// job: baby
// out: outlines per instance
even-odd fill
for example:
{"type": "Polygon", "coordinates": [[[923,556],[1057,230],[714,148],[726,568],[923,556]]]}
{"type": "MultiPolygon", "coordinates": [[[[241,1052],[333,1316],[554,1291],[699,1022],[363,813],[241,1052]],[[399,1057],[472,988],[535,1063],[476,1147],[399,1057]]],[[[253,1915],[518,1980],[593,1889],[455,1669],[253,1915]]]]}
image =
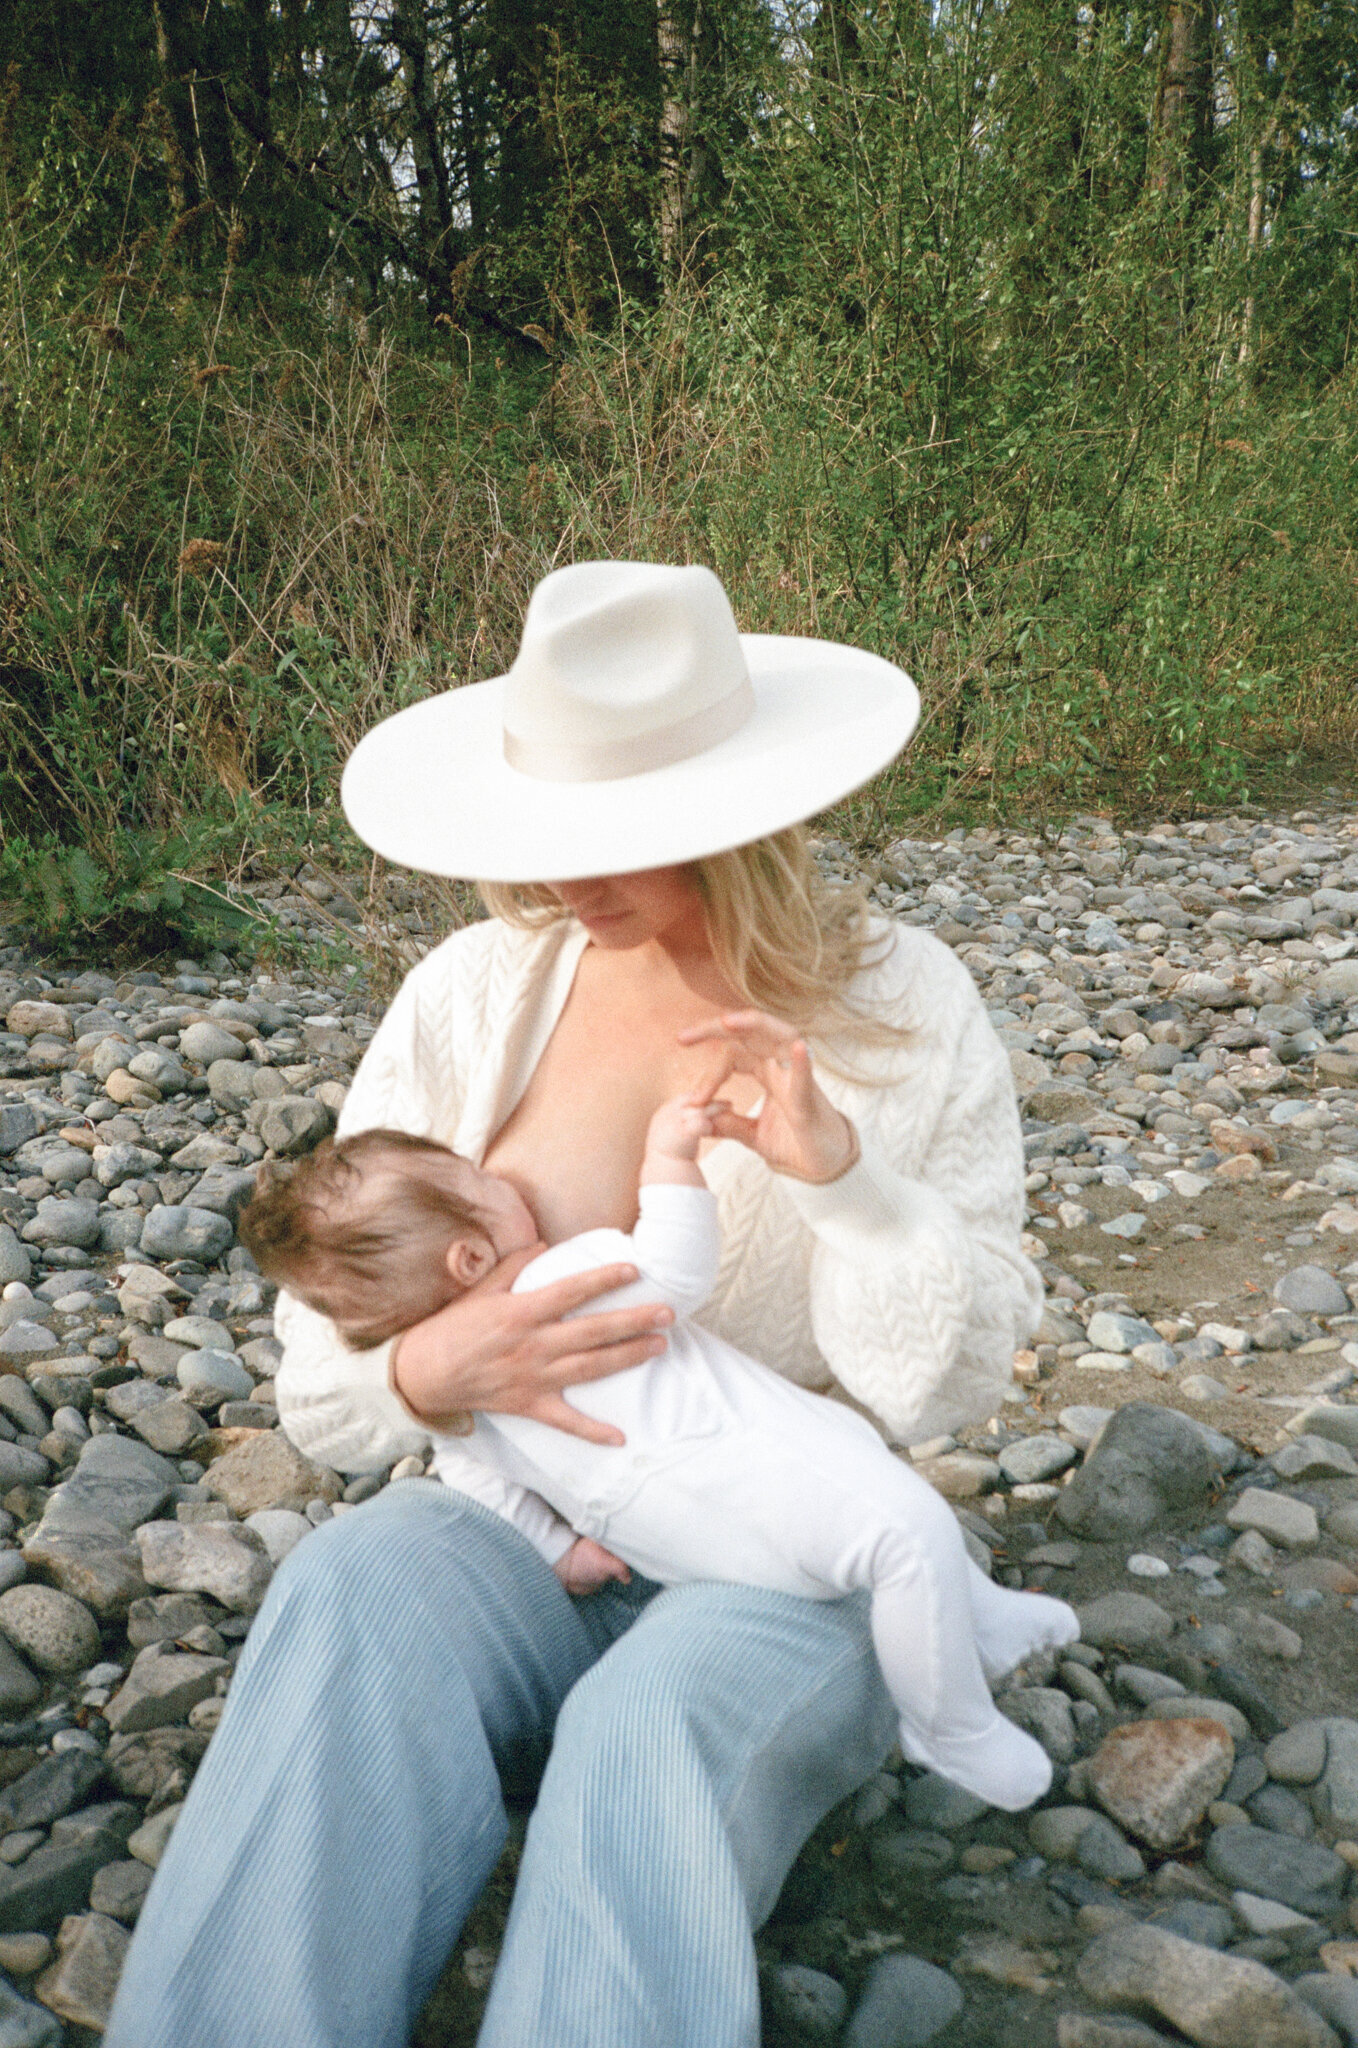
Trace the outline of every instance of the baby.
{"type": "MultiPolygon", "coordinates": [[[[437,1436],[433,1470],[519,1527],[575,1593],[627,1575],[624,1563],[661,1582],[727,1579],[825,1600],[868,1589],[874,1648],[897,1710],[903,1754],[998,1807],[1019,1811],[1048,1790],[1052,1768],[1041,1746],[997,1711],[987,1685],[1036,1652],[1075,1640],[1079,1624],[1064,1602],[996,1587],[969,1559],[957,1521],[940,1496],[852,1409],[789,1382],[691,1320],[714,1287],[720,1246],[715,1203],[696,1162],[715,1113],[685,1097],[663,1104],[649,1124],[636,1230],[595,1229],[553,1246],[523,1267],[515,1293],[624,1260],[642,1275],[589,1309],[663,1300],[676,1311],[666,1353],[628,1370],[571,1388],[572,1405],[625,1431],[625,1447],[594,1444],[517,1414],[480,1414],[468,1436],[437,1436]]],[[[322,1148],[260,1193],[241,1217],[240,1233],[264,1271],[332,1320],[346,1341],[361,1349],[384,1341],[456,1299],[508,1255],[538,1243],[537,1223],[514,1188],[434,1142],[376,1129],[322,1148]]]]}

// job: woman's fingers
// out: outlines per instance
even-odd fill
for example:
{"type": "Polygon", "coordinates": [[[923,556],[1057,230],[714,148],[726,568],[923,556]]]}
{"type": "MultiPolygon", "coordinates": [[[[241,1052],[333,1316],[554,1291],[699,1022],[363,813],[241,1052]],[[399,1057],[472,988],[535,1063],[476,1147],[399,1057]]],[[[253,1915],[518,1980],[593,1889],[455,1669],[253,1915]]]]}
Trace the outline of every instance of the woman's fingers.
{"type": "Polygon", "coordinates": [[[559,1394],[548,1391],[541,1394],[520,1411],[525,1416],[593,1443],[614,1447],[625,1446],[625,1436],[617,1429],[583,1414],[568,1403],[559,1394]]]}
{"type": "MultiPolygon", "coordinates": [[[[552,1323],[588,1302],[637,1280],[639,1276],[637,1267],[627,1264],[615,1264],[555,1282],[518,1298],[527,1309],[531,1304],[531,1320],[543,1324],[552,1323]]],[[[655,1309],[613,1311],[614,1316],[633,1316],[660,1315],[661,1308],[658,1303],[655,1309]]],[[[673,1321],[672,1312],[663,1311],[664,1320],[673,1321]]]]}
{"type": "MultiPolygon", "coordinates": [[[[638,1358],[659,1355],[666,1347],[668,1327],[674,1322],[673,1311],[658,1303],[635,1309],[604,1312],[594,1316],[571,1317],[568,1321],[542,1326],[533,1341],[546,1366],[559,1374],[563,1365],[574,1358],[594,1358],[596,1354],[611,1354],[624,1347],[638,1347],[638,1358]]],[[[618,1370],[617,1365],[605,1365],[579,1377],[597,1377],[601,1371],[618,1370]]]]}

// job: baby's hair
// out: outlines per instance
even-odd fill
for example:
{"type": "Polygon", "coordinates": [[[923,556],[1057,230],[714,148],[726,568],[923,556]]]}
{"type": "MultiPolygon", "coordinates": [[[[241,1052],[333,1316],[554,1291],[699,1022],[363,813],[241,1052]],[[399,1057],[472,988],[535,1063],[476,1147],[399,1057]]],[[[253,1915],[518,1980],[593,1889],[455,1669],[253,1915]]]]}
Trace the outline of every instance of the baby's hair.
{"type": "Polygon", "coordinates": [[[373,1129],[339,1141],[326,1140],[294,1166],[271,1165],[262,1172],[256,1194],[238,1219],[238,1235],[267,1276],[287,1283],[331,1264],[342,1264],[353,1277],[390,1286],[393,1271],[424,1255],[432,1244],[442,1250],[453,1237],[485,1232],[477,1211],[455,1189],[447,1169],[458,1160],[449,1147],[396,1130],[373,1129]],[[398,1189],[383,1202],[358,1203],[354,1200],[366,1175],[386,1168],[396,1177],[398,1189]]]}

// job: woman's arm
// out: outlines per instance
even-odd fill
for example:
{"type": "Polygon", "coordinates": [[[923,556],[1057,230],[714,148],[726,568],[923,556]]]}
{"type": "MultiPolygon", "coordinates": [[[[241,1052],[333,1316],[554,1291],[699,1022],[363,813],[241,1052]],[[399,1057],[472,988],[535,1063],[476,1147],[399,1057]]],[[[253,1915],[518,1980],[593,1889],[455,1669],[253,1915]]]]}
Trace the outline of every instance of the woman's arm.
{"type": "Polygon", "coordinates": [[[1016,1104],[1008,1063],[966,970],[938,945],[919,941],[903,956],[900,947],[872,978],[871,994],[884,1016],[909,1028],[895,1080],[880,1090],[853,1090],[862,1124],[858,1152],[839,1173],[807,1170],[830,1156],[831,1119],[846,1123],[816,1083],[795,1102],[789,1046],[775,1069],[743,1052],[731,1061],[773,1084],[759,1119],[731,1119],[722,1132],[751,1145],[779,1174],[779,1187],[814,1235],[810,1282],[812,1328],[820,1351],[841,1385],[875,1414],[897,1442],[918,1441],[993,1414],[1011,1377],[1013,1350],[1035,1326],[1041,1307],[1041,1282],[1018,1245],[1023,1211],[1023,1159],[1016,1104]]]}
{"type": "MultiPolygon", "coordinates": [[[[669,1310],[651,1303],[564,1321],[565,1316],[636,1276],[629,1266],[584,1274],[532,1296],[513,1296],[509,1285],[529,1254],[520,1254],[451,1306],[374,1350],[351,1351],[329,1321],[283,1293],[276,1323],[285,1352],[277,1377],[280,1418],[289,1436],[304,1453],[342,1472],[380,1471],[402,1455],[425,1450],[431,1432],[461,1411],[482,1409],[525,1414],[593,1441],[619,1442],[619,1433],[583,1414],[561,1398],[564,1387],[634,1366],[665,1348],[656,1331],[673,1319],[669,1310]]],[[[458,1122],[454,986],[460,947],[489,944],[486,927],[475,927],[432,955],[408,976],[358,1068],[338,1124],[341,1136],[378,1126],[438,1137],[458,1122]]]]}

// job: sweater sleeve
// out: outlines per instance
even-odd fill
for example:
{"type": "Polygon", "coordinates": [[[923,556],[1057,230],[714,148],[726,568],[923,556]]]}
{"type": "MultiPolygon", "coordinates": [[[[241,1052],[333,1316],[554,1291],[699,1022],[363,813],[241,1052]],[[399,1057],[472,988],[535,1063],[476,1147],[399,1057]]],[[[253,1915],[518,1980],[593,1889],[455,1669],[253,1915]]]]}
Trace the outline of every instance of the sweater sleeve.
{"type": "Polygon", "coordinates": [[[810,1295],[813,1329],[820,1351],[841,1385],[878,1417],[893,1441],[917,1442],[993,1414],[1012,1375],[1012,1353],[1034,1328],[1041,1311],[1041,1281],[1019,1247],[1023,1202],[1023,1153],[1009,1064],[966,972],[949,962],[939,1011],[920,1027],[929,1093],[940,1107],[907,1166],[905,1132],[920,1125],[900,1094],[888,1087],[860,1136],[863,1156],[841,1179],[819,1186],[784,1179],[781,1184],[813,1236],[810,1295]]]}
{"type": "MultiPolygon", "coordinates": [[[[302,1453],[344,1472],[381,1471],[403,1455],[425,1452],[430,1438],[401,1405],[388,1384],[391,1343],[365,1351],[350,1350],[327,1319],[283,1291],[279,1298],[275,1325],[284,1350],[276,1381],[281,1425],[302,1453]]],[[[418,1136],[434,1135],[438,1109],[442,1128],[448,1127],[450,1103],[445,1097],[436,1105],[419,1080],[434,1071],[433,1063],[420,1057],[422,972],[418,969],[402,986],[359,1065],[339,1119],[340,1135],[378,1127],[397,1128],[418,1136]]]]}

